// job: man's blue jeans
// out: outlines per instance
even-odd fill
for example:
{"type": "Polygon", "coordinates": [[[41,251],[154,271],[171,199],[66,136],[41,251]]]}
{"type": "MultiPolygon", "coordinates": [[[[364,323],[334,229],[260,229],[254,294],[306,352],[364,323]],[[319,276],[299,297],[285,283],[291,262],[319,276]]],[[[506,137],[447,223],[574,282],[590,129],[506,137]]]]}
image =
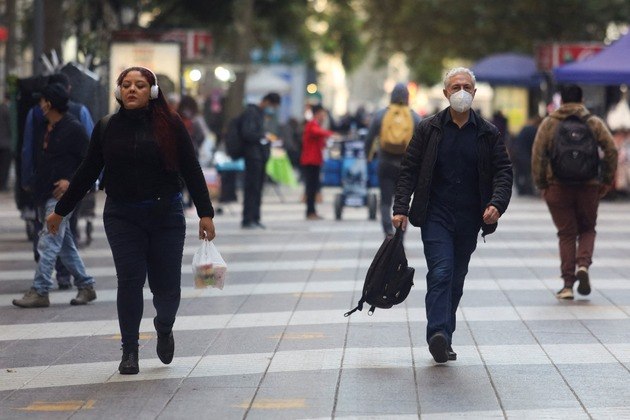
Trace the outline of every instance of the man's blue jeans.
{"type": "MultiPolygon", "coordinates": [[[[86,274],[85,266],[79,254],[69,226],[70,212],[61,222],[58,233],[54,235],[49,233],[45,224],[39,234],[40,235],[37,247],[38,252],[40,256],[34,279],[33,286],[39,295],[47,295],[49,290],[53,288],[52,275],[57,257],[60,259],[63,264],[74,278],[75,286],[80,289],[94,284],[94,279],[86,274]]],[[[44,214],[43,221],[47,215],[53,212],[57,203],[57,199],[49,199],[46,203],[44,207],[38,210],[44,214]]]]}
{"type": "Polygon", "coordinates": [[[456,312],[463,293],[464,280],[467,273],[470,258],[476,247],[478,230],[467,229],[463,232],[451,231],[438,222],[427,220],[421,230],[425,256],[428,268],[427,279],[427,290],[425,301],[427,321],[427,342],[437,332],[444,333],[450,344],[456,327],[456,312]]]}

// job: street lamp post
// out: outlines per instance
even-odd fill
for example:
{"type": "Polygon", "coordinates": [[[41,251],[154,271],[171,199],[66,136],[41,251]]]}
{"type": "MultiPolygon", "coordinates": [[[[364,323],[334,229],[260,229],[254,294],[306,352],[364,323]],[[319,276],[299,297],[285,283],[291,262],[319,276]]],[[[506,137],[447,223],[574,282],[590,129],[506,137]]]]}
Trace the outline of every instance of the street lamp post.
{"type": "Polygon", "coordinates": [[[33,43],[33,58],[32,67],[33,75],[41,74],[42,66],[40,59],[43,53],[44,37],[44,0],[34,0],[33,43]]]}

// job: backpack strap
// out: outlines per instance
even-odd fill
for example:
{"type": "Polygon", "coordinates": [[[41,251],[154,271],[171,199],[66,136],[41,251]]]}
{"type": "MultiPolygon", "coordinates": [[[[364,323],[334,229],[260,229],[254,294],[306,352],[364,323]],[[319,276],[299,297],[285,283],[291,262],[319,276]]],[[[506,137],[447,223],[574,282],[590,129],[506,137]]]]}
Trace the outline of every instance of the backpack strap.
{"type": "Polygon", "coordinates": [[[356,307],[350,311],[346,312],[344,315],[344,317],[348,317],[352,314],[357,311],[357,310],[362,311],[363,307],[363,303],[365,302],[363,298],[361,298],[361,299],[356,307]]]}

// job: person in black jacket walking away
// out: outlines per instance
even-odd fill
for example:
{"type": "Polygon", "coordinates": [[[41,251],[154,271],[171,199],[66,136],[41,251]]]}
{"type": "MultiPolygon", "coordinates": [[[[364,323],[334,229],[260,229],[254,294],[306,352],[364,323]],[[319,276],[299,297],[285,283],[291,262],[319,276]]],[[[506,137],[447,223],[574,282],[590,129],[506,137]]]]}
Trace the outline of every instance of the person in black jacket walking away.
{"type": "Polygon", "coordinates": [[[138,356],[139,329],[143,311],[143,288],[147,275],[157,315],[153,320],[157,335],[157,355],[165,365],[173,360],[175,343],[172,331],[181,296],[181,269],[186,226],[181,193],[183,179],[196,207],[199,218],[199,239],[211,240],[215,237],[214,212],[200,166],[189,134],[180,118],[170,110],[158,85],[156,75],[145,67],[132,67],[123,71],[118,77],[115,95],[121,107],[117,113],[98,122],[94,130],[86,158],[77,171],[67,191],[47,219],[48,230],[53,234],[58,231],[60,222],[84,195],[104,169],[102,185],[107,195],[103,215],[105,232],[112,251],[118,280],[117,308],[122,340],[122,360],[119,366],[120,374],[135,374],[139,373],[138,356]]]}
{"type": "Polygon", "coordinates": [[[470,258],[475,249],[480,228],[484,237],[496,230],[498,220],[508,207],[512,189],[512,167],[501,135],[496,127],[473,111],[471,105],[476,91],[474,74],[467,68],[460,67],[449,70],[444,78],[444,94],[451,106],[424,120],[417,126],[402,162],[400,175],[397,181],[392,223],[405,229],[408,222],[420,228],[428,270],[425,302],[427,321],[427,340],[430,352],[436,362],[441,363],[457,359],[452,347],[452,337],[456,327],[456,313],[462,294],[470,258]]]}
{"type": "MultiPolygon", "coordinates": [[[[37,150],[38,156],[38,163],[32,184],[34,201],[37,207],[38,217],[41,220],[54,209],[60,199],[67,191],[70,179],[86,154],[89,140],[85,131],[78,120],[68,113],[69,96],[64,86],[56,83],[47,85],[43,90],[39,103],[43,115],[47,122],[44,128],[43,142],[37,150]]],[[[14,305],[25,308],[42,307],[50,306],[48,294],[53,285],[52,274],[58,257],[74,278],[75,284],[79,290],[76,298],[71,300],[72,305],[83,305],[95,299],[94,279],[86,274],[85,268],[76,246],[70,227],[71,210],[60,219],[54,232],[43,227],[39,236],[37,250],[40,256],[32,287],[21,299],[12,300],[14,305]]]]}
{"type": "Polygon", "coordinates": [[[242,229],[264,229],[265,227],[260,221],[261,217],[260,211],[265,174],[265,167],[270,155],[270,142],[277,140],[277,136],[271,131],[277,109],[281,100],[279,94],[271,92],[264,96],[259,105],[249,104],[242,115],[241,119],[240,132],[245,144],[244,148],[245,162],[244,195],[242,222],[242,229]]]}

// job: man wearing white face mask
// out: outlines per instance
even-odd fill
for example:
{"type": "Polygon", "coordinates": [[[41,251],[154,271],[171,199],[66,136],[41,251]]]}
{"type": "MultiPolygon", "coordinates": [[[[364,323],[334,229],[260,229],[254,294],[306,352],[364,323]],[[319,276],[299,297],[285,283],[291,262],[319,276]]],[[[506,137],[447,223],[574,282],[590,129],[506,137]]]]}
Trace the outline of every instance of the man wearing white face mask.
{"type": "Polygon", "coordinates": [[[483,237],[496,231],[498,218],[506,211],[511,197],[512,183],[512,166],[498,129],[471,109],[476,90],[474,74],[468,69],[461,67],[449,70],[444,78],[444,94],[451,105],[434,116],[424,120],[417,126],[402,162],[400,175],[397,182],[392,222],[404,230],[408,223],[421,228],[423,246],[428,269],[427,276],[427,293],[425,299],[429,350],[436,362],[441,363],[457,359],[452,347],[452,336],[456,326],[456,311],[461,298],[470,258],[476,247],[477,239],[480,229],[483,237]]]}

